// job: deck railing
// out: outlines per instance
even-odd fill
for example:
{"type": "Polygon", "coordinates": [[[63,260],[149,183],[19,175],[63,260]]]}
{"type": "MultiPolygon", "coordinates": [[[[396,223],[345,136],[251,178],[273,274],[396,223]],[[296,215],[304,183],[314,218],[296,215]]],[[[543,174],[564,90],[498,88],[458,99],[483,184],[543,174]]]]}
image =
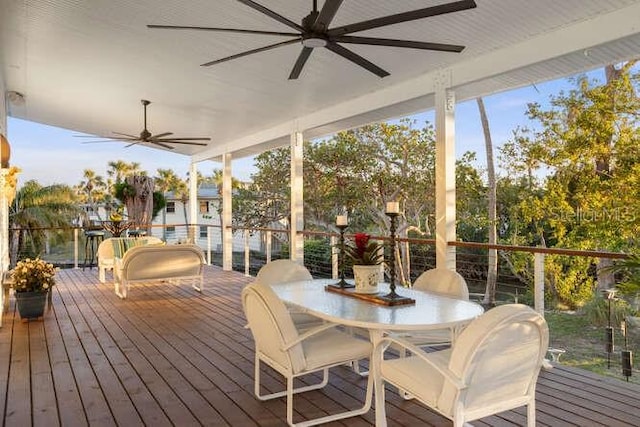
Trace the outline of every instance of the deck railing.
{"type": "MultiPolygon", "coordinates": [[[[525,303],[544,313],[545,309],[545,282],[545,257],[550,256],[579,257],[590,260],[590,264],[595,265],[597,259],[619,259],[627,256],[619,253],[516,246],[466,242],[449,242],[449,246],[456,251],[456,268],[467,281],[473,298],[481,302],[485,291],[489,249],[496,250],[500,259],[497,277],[497,303],[520,302],[525,303]],[[508,260],[518,254],[518,261],[528,267],[515,276],[509,267],[508,260]]],[[[289,257],[289,231],[285,229],[233,227],[233,269],[253,277],[261,267],[270,260],[289,257]]],[[[17,254],[18,259],[36,255],[63,268],[81,268],[90,266],[92,242],[88,240],[84,229],[70,227],[63,229],[31,230],[47,237],[44,253],[36,254],[30,251],[17,254]]],[[[170,224],[163,226],[153,226],[148,230],[148,234],[161,238],[170,244],[188,242],[195,242],[204,250],[208,264],[222,266],[222,239],[220,226],[204,224],[170,224]]],[[[337,243],[339,234],[313,231],[301,231],[305,244],[304,263],[314,277],[327,277],[338,278],[339,272],[337,243]]],[[[398,238],[398,249],[404,253],[402,266],[397,269],[400,282],[409,286],[421,272],[435,267],[435,243],[434,239],[398,238]]],[[[604,338],[584,357],[607,358],[604,329],[594,331],[604,338]]],[[[616,349],[624,347],[619,325],[615,325],[616,349]]],[[[565,347],[570,352],[572,343],[556,342],[554,346],[565,347]]],[[[614,357],[612,366],[619,371],[619,360],[614,357]]],[[[376,240],[387,240],[386,236],[372,236],[376,240]]],[[[345,276],[352,277],[350,268],[346,267],[345,276]]],[[[637,366],[633,372],[636,379],[639,375],[637,366]]],[[[352,234],[346,234],[347,239],[353,238],[352,234]]],[[[104,238],[111,236],[107,231],[104,238]]]]}

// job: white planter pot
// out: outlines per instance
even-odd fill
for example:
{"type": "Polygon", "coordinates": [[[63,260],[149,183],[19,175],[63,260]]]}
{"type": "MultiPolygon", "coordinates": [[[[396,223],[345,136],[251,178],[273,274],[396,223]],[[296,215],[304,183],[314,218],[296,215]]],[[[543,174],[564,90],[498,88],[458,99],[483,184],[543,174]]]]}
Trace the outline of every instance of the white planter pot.
{"type": "Polygon", "coordinates": [[[355,283],[355,292],[360,293],[365,293],[370,294],[379,292],[378,284],[379,284],[381,277],[381,265],[354,265],[353,268],[355,283]]]}

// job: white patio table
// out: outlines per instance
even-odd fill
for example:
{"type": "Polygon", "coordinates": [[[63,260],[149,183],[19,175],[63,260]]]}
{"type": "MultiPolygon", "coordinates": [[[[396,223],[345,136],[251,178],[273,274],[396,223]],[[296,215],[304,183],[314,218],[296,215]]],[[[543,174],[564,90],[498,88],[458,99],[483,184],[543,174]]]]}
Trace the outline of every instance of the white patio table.
{"type": "MultiPolygon", "coordinates": [[[[450,328],[454,330],[465,325],[483,312],[483,307],[476,303],[406,288],[396,288],[397,293],[414,299],[416,304],[391,306],[386,306],[324,290],[325,286],[337,282],[331,279],[316,279],[312,280],[286,283],[273,286],[274,290],[280,299],[322,319],[347,326],[369,329],[374,346],[385,331],[394,332],[450,328]]],[[[388,284],[381,284],[383,294],[388,292],[388,284]]]]}

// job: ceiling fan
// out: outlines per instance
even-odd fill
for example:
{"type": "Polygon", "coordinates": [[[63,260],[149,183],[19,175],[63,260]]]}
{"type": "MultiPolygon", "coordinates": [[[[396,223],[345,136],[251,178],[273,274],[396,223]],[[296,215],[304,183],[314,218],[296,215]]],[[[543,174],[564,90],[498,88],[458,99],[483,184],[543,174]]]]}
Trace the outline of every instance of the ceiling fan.
{"type": "Polygon", "coordinates": [[[147,128],[147,107],[151,102],[143,99],[141,101],[144,111],[144,127],[139,136],[117,132],[113,132],[114,136],[97,136],[75,135],[79,137],[90,138],[106,138],[106,140],[96,141],[86,141],[83,143],[91,143],[115,141],[120,141],[131,142],[125,147],[129,147],[141,143],[148,143],[155,144],[164,148],[171,149],[175,149],[168,144],[179,144],[201,146],[205,146],[208,144],[194,141],[211,141],[210,137],[190,137],[186,138],[178,137],[170,137],[174,133],[168,132],[153,135],[147,128]]]}
{"type": "Polygon", "coordinates": [[[332,28],[329,27],[343,0],[326,0],[321,10],[317,10],[317,0],[313,0],[313,9],[310,14],[303,18],[300,25],[252,0],[236,0],[297,31],[295,32],[277,32],[230,28],[162,25],[147,25],[148,28],[183,30],[199,30],[290,37],[295,38],[229,56],[202,64],[202,66],[210,66],[249,55],[300,42],[304,45],[290,74],[289,79],[297,79],[314,48],[323,47],[362,67],[381,78],[390,75],[388,72],[359,55],[341,44],[359,44],[407,48],[460,53],[465,46],[438,43],[370,37],[352,36],[348,34],[444,14],[476,8],[475,0],[461,0],[416,10],[387,16],[332,28]]]}

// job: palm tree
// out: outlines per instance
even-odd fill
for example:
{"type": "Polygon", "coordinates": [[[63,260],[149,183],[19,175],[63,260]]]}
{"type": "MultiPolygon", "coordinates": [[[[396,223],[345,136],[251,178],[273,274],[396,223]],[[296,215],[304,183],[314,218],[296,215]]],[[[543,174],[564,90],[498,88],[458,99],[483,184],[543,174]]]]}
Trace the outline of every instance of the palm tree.
{"type": "MultiPolygon", "coordinates": [[[[64,227],[68,229],[72,221],[78,214],[80,210],[77,204],[77,196],[72,188],[66,185],[59,184],[43,187],[36,181],[32,180],[26,182],[17,192],[14,200],[10,207],[9,218],[9,228],[12,234],[10,244],[11,265],[15,265],[19,254],[28,252],[30,256],[39,256],[44,250],[52,227],[64,227]]],[[[66,230],[59,230],[56,234],[60,235],[66,230]]]]}
{"type": "MultiPolygon", "coordinates": [[[[157,171],[157,175],[154,177],[155,185],[158,191],[162,193],[163,195],[168,192],[172,192],[176,193],[178,188],[180,187],[181,179],[177,176],[173,170],[169,169],[163,169],[159,168],[157,171]]],[[[166,240],[166,209],[162,209],[163,229],[163,240],[167,241],[166,240]]]]}
{"type": "Polygon", "coordinates": [[[132,162],[128,163],[122,160],[118,160],[114,161],[109,161],[107,165],[108,165],[107,173],[109,177],[113,179],[114,184],[120,183],[124,181],[126,177],[133,175],[146,175],[146,173],[140,169],[140,163],[136,162],[132,162]]]}
{"type": "MultiPolygon", "coordinates": [[[[216,186],[218,197],[217,211],[219,223],[222,228],[222,203],[223,171],[219,169],[214,169],[212,175],[204,178],[203,182],[212,184],[216,186]]],[[[238,189],[242,185],[240,181],[232,177],[232,190],[238,189]]],[[[221,245],[224,244],[223,240],[222,229],[220,235],[221,241],[221,245]]]]}
{"type": "Polygon", "coordinates": [[[86,203],[91,207],[92,211],[97,213],[99,220],[100,218],[100,213],[97,207],[97,202],[104,201],[106,193],[106,184],[102,176],[99,175],[94,171],[90,169],[85,169],[83,173],[83,179],[77,188],[80,190],[79,194],[83,194],[86,198],[86,203]]]}

